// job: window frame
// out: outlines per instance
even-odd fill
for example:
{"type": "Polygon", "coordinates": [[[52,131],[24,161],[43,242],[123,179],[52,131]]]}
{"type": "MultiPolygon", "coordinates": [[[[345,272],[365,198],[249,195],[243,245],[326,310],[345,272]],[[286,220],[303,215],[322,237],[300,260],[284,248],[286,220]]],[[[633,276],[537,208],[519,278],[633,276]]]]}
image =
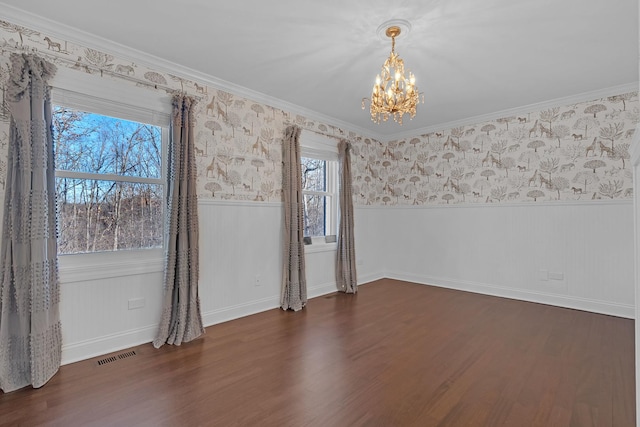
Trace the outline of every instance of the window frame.
{"type": "MultiPolygon", "coordinates": [[[[92,113],[153,125],[161,128],[162,148],[161,176],[157,178],[146,178],[68,171],[60,175],[56,172],[56,177],[64,177],[86,179],[102,179],[116,181],[163,185],[165,198],[167,192],[168,155],[170,132],[171,106],[171,98],[169,94],[151,89],[138,87],[112,79],[99,77],[61,67],[52,81],[51,100],[52,104],[92,113]]],[[[63,283],[78,282],[103,279],[162,271],[166,241],[161,248],[147,248],[58,255],[60,279],[63,283]]],[[[166,227],[166,220],[162,226],[166,227]]]]}
{"type": "Polygon", "coordinates": [[[339,218],[339,171],[337,141],[333,138],[321,135],[311,131],[303,130],[300,136],[300,144],[301,158],[310,158],[325,161],[326,168],[325,173],[326,191],[321,192],[317,191],[307,190],[302,191],[303,195],[308,194],[327,196],[331,198],[331,202],[329,208],[325,214],[325,236],[311,236],[312,244],[305,246],[305,253],[309,253],[336,250],[338,243],[326,243],[325,237],[328,235],[337,235],[339,218]]]}

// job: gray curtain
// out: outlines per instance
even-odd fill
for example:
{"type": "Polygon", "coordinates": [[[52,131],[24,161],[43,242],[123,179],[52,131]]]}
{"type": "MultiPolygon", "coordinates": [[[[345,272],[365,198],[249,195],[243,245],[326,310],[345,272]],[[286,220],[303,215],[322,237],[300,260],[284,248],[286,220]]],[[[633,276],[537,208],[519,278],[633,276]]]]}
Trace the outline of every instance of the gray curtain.
{"type": "Polygon", "coordinates": [[[0,294],[0,388],[6,393],[26,386],[41,387],[58,371],[61,358],[61,329],[59,317],[59,288],[57,262],[55,187],[51,103],[48,82],[56,72],[56,66],[36,56],[24,54],[11,54],[11,73],[6,88],[10,120],[10,132],[1,251],[2,271],[0,294]]]}
{"type": "Polygon", "coordinates": [[[165,343],[176,345],[193,340],[204,333],[202,322],[198,291],[199,269],[199,235],[196,188],[196,170],[193,127],[193,109],[196,102],[191,98],[182,94],[174,96],[169,157],[167,204],[167,246],[164,277],[165,291],[163,309],[158,334],[153,344],[157,349],[165,343]]]}
{"type": "Polygon", "coordinates": [[[354,212],[352,196],[351,159],[350,161],[351,144],[345,140],[341,140],[338,145],[339,167],[339,208],[340,212],[337,248],[336,279],[337,286],[340,291],[348,293],[357,293],[356,257],[355,252],[354,227],[354,212]]]}
{"type": "Polygon", "coordinates": [[[283,265],[283,279],[281,299],[281,308],[285,310],[290,309],[296,311],[300,310],[306,305],[307,297],[303,235],[303,205],[300,149],[299,138],[301,130],[298,126],[290,126],[286,129],[283,144],[283,179],[284,225],[283,238],[284,242],[283,265]]]}

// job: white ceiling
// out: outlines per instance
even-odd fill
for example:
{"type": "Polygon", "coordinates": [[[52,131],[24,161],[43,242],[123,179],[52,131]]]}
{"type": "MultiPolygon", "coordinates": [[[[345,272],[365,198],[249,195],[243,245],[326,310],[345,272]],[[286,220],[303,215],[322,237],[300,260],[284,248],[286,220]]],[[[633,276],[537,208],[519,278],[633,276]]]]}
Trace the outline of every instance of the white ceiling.
{"type": "Polygon", "coordinates": [[[189,0],[171,1],[3,0],[0,4],[0,17],[9,11],[13,22],[23,25],[48,19],[50,27],[67,36],[75,34],[75,41],[105,46],[104,39],[122,45],[113,47],[118,53],[132,49],[148,54],[138,56],[140,62],[173,63],[195,75],[203,76],[289,103],[385,138],[398,134],[418,133],[421,129],[545,101],[636,82],[638,78],[638,0],[407,0],[403,1],[359,0],[325,0],[231,1],[189,0]],[[374,79],[390,50],[390,41],[377,36],[376,29],[388,19],[406,19],[412,26],[410,33],[397,39],[396,50],[405,61],[405,67],[416,75],[418,87],[425,95],[425,104],[419,106],[416,118],[401,127],[392,121],[379,125],[372,123],[368,112],[361,109],[361,98],[369,96],[374,79]]]}

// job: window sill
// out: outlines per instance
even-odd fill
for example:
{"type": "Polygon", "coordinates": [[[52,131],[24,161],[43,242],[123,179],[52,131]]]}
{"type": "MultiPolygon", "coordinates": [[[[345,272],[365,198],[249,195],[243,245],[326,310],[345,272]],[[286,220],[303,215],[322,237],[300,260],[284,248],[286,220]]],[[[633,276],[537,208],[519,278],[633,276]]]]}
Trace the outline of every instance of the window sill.
{"type": "Polygon", "coordinates": [[[58,256],[61,283],[69,283],[105,279],[151,273],[162,272],[164,268],[164,253],[162,249],[151,249],[147,250],[132,250],[113,252],[106,252],[66,255],[58,256]]]}
{"type": "Polygon", "coordinates": [[[305,245],[304,251],[306,255],[307,254],[325,252],[331,252],[331,251],[335,252],[337,249],[337,243],[326,243],[322,240],[316,244],[315,240],[312,245],[305,245]]]}

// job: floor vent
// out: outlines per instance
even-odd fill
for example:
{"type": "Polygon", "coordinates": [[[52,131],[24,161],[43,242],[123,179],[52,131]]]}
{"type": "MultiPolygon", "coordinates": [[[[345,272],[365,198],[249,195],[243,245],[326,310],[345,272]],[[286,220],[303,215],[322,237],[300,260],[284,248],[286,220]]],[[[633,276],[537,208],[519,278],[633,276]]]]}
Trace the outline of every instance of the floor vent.
{"type": "Polygon", "coordinates": [[[135,351],[127,351],[129,352],[122,353],[114,356],[110,356],[103,359],[98,360],[97,362],[98,366],[100,366],[117,361],[123,359],[134,356],[136,355],[135,351]]]}
{"type": "Polygon", "coordinates": [[[122,353],[118,355],[117,356],[118,359],[122,359],[134,356],[136,355],[135,351],[128,351],[130,352],[122,353]]]}

